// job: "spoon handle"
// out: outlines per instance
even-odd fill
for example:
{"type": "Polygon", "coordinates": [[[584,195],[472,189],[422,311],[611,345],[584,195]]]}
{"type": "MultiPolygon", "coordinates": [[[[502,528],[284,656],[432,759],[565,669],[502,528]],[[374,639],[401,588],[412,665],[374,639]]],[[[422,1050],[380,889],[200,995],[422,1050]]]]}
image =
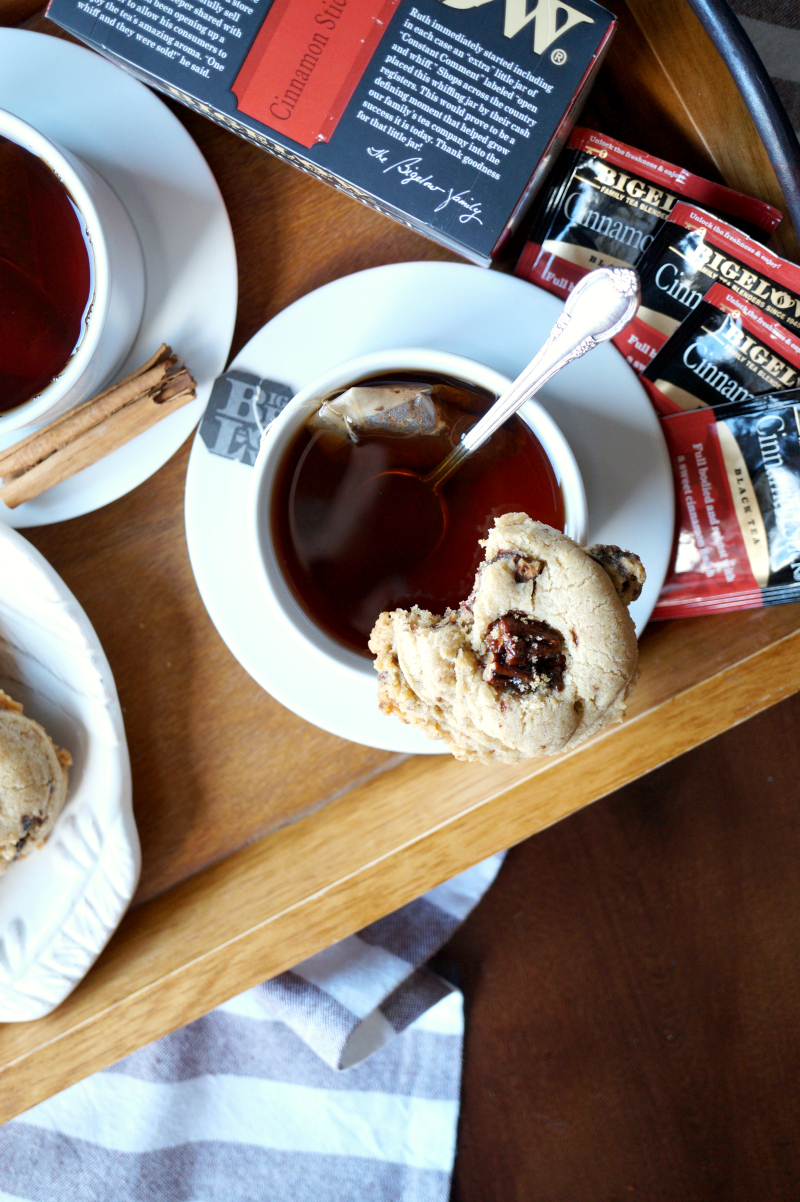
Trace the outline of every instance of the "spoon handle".
{"type": "Polygon", "coordinates": [[[635,270],[625,267],[603,268],[592,271],[580,280],[568,297],[563,311],[544,345],[506,392],[499,397],[479,422],[469,430],[462,440],[425,480],[436,489],[458,468],[465,458],[477,449],[529,399],[533,396],[563,367],[621,331],[636,313],[640,300],[639,278],[635,270]]]}

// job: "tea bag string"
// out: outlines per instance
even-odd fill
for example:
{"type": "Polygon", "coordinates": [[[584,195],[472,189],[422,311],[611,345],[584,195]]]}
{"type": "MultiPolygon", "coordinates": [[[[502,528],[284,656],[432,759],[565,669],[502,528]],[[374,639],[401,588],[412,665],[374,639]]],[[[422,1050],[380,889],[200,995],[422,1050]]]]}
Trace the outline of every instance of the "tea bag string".
{"type": "Polygon", "coordinates": [[[263,425],[258,410],[258,402],[262,399],[263,391],[261,384],[257,383],[254,388],[252,402],[251,402],[255,422],[260,432],[260,438],[263,440],[268,427],[263,425]]]}

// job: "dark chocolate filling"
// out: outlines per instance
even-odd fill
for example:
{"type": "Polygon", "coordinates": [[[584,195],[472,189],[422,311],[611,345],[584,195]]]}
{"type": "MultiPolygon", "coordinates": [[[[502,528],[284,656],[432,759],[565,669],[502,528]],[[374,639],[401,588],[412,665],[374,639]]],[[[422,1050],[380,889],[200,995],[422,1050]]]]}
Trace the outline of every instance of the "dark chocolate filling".
{"type": "Polygon", "coordinates": [[[488,631],[485,639],[489,654],[483,677],[487,682],[500,687],[528,691],[544,678],[556,692],[563,689],[566,662],[561,635],[550,625],[517,612],[509,612],[495,622],[488,631]]]}
{"type": "Polygon", "coordinates": [[[45,822],[46,815],[36,816],[23,815],[21,822],[22,828],[25,833],[22,836],[15,844],[15,857],[16,859],[32,837],[45,822]]]}

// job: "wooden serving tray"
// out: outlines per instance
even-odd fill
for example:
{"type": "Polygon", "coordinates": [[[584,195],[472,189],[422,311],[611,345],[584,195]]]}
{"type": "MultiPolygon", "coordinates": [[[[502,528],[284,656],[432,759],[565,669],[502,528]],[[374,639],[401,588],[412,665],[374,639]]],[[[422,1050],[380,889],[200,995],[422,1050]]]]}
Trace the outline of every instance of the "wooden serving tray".
{"type": "MultiPolygon", "coordinates": [[[[57,1012],[33,1023],[0,1026],[0,1122],[199,1015],[220,1002],[367,924],[491,853],[522,839],[800,689],[800,605],[654,625],[642,637],[642,675],[625,723],[565,757],[511,768],[459,764],[445,756],[408,759],[343,742],[301,721],[260,690],[222,644],[201,602],[190,571],[183,529],[183,492],[188,444],[158,474],[128,496],[97,513],[56,526],[25,532],[80,599],[101,638],[116,678],[131,746],[136,810],[145,867],[134,905],[96,967],[57,1012]]],[[[240,263],[240,304],[233,353],[284,305],[337,276],[382,263],[454,257],[183,108],[175,108],[214,169],[230,211],[240,263]]],[[[684,0],[611,0],[622,24],[583,121],[782,206],[777,183],[734,84],[684,0]]],[[[797,259],[798,244],[787,224],[775,247],[797,259]]],[[[32,27],[62,36],[41,17],[32,27]]]]}

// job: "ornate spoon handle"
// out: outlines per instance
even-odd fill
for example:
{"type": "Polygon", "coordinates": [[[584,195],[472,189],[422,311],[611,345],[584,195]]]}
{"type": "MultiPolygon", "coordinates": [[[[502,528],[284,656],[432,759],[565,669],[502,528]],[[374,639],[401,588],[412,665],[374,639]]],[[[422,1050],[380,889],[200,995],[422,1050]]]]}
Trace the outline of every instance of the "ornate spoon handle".
{"type": "Polygon", "coordinates": [[[546,343],[505,393],[501,395],[479,422],[469,430],[460,443],[425,479],[437,489],[458,468],[465,458],[478,448],[548,381],[566,365],[621,331],[637,311],[640,300],[639,277],[633,268],[597,268],[580,280],[567,299],[564,310],[552,330],[546,343]]]}

